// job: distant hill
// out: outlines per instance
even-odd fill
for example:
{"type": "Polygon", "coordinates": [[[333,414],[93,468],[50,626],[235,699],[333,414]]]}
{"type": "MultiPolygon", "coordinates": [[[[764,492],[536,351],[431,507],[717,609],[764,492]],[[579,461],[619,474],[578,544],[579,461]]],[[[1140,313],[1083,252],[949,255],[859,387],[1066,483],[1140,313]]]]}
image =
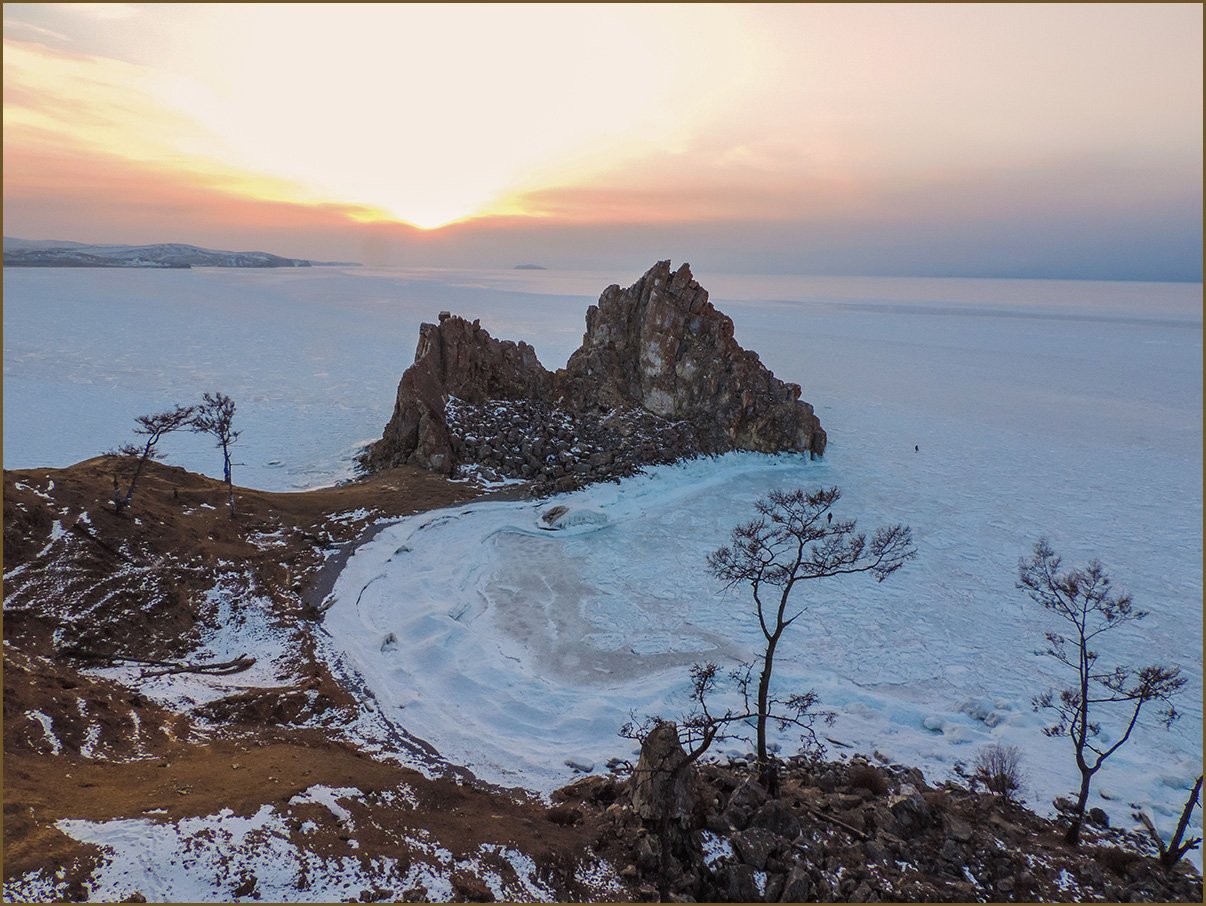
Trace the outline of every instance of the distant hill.
{"type": "Polygon", "coordinates": [[[202,267],[268,268],[321,266],[328,264],[352,264],[348,262],[313,262],[309,260],[288,258],[260,251],[241,252],[207,249],[185,244],[174,243],[143,245],[94,245],[58,240],[29,240],[12,237],[3,237],[4,265],[11,267],[105,267],[171,269],[202,267]]]}
{"type": "Polygon", "coordinates": [[[526,263],[522,264],[514,265],[514,269],[521,270],[547,270],[547,268],[537,264],[526,263]]]}

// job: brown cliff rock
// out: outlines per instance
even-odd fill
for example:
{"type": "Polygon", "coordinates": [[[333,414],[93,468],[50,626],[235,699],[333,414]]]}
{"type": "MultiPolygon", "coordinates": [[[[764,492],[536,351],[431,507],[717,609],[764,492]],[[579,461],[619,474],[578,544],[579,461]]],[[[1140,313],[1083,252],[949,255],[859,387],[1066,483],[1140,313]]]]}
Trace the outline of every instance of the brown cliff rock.
{"type": "Polygon", "coordinates": [[[714,308],[686,265],[671,273],[669,261],[661,261],[627,290],[612,284],[586,313],[587,328],[582,345],[556,375],[556,390],[572,410],[641,408],[672,421],[686,421],[696,428],[700,450],[710,453],[738,449],[768,452],[790,450],[823,454],[826,437],[809,404],[799,402],[800,386],[778,381],[753,352],[744,349],[734,340],[732,320],[714,308]]]}
{"type": "Polygon", "coordinates": [[[632,474],[642,466],[694,455],[740,449],[767,452],[792,451],[823,455],[827,438],[810,405],[799,400],[800,387],[777,380],[752,351],[743,350],[734,339],[732,321],[714,308],[686,265],[673,272],[663,260],[627,290],[611,285],[588,311],[583,344],[556,374],[543,368],[529,344],[495,339],[477,323],[441,313],[439,324],[422,324],[415,362],[401,377],[393,415],[381,438],[364,452],[361,463],[370,469],[413,463],[447,475],[469,464],[562,490],[595,480],[632,474]]]}
{"type": "Polygon", "coordinates": [[[632,809],[644,820],[654,822],[665,821],[688,822],[694,814],[696,802],[693,784],[693,774],[687,769],[690,763],[687,754],[680,744],[677,726],[672,722],[659,722],[642,743],[639,760],[630,780],[632,809]]]}
{"type": "Polygon", "coordinates": [[[441,312],[439,324],[422,324],[414,364],[405,372],[399,384],[394,411],[381,439],[369,448],[364,462],[371,470],[412,463],[448,475],[456,464],[444,409],[452,396],[478,406],[490,400],[540,399],[548,395],[552,385],[552,374],[542,367],[531,345],[493,338],[479,323],[441,312]]]}

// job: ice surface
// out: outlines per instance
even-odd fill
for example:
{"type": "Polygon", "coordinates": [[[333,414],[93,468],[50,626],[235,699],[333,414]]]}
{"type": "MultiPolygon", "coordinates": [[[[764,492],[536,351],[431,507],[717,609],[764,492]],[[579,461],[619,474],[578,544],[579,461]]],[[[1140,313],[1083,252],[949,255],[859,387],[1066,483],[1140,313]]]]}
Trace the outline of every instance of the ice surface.
{"type": "MultiPolygon", "coordinates": [[[[1186,717],[1169,732],[1150,728],[1110,760],[1099,779],[1116,799],[1093,801],[1124,821],[1133,801],[1150,807],[1162,828],[1170,826],[1201,763],[1202,447],[1202,285],[713,276],[700,268],[697,276],[736,325],[736,336],[783,379],[801,383],[831,437],[824,463],[741,455],[674,467],[551,501],[607,514],[608,522],[540,532],[532,504],[490,503],[404,520],[354,555],[339,582],[328,622],[341,664],[354,666],[381,704],[373,720],[394,721],[490,779],[548,789],[572,776],[566,759],[605,762],[628,746],[614,735],[630,710],[672,713],[684,705],[687,664],[704,657],[727,663],[750,655],[757,637],[739,593],[721,594],[704,573],[704,558],[749,511],[752,499],[776,486],[838,484],[846,495],[840,509],[869,527],[892,520],[912,524],[920,557],[882,586],[854,579],[808,589],[809,614],[784,642],[782,686],[813,686],[840,716],[833,737],[945,775],[989,740],[1018,745],[1025,753],[1029,800],[1039,807],[1075,787],[1067,741],[1043,737],[1029,699],[1060,676],[1035,652],[1049,623],[1014,587],[1017,561],[1043,533],[1071,564],[1097,556],[1152,617],[1115,633],[1107,650],[1125,662],[1176,662],[1191,680],[1178,705],[1186,717]],[[381,651],[390,631],[400,644],[381,651]]],[[[639,276],[545,272],[463,273],[334,268],[309,271],[4,271],[5,466],[64,465],[126,441],[135,416],[221,388],[240,404],[235,481],[276,490],[313,486],[347,475],[356,446],[381,434],[401,371],[412,361],[418,324],[444,308],[478,318],[497,336],[530,339],[546,366],[557,367],[580,342],[583,312],[603,286],[639,276]]],[[[174,436],[163,444],[170,460],[217,475],[222,460],[205,437],[174,436]]]]}
{"type": "MultiPolygon", "coordinates": [[[[955,483],[985,495],[976,521],[935,500],[917,499],[897,510],[892,503],[906,497],[910,476],[873,481],[854,458],[832,456],[819,464],[792,457],[733,454],[725,457],[651,469],[647,475],[554,498],[554,502],[607,514],[607,526],[585,535],[533,532],[530,526],[551,501],[484,503],[402,520],[355,553],[337,583],[326,623],[335,644],[357,666],[382,705],[382,713],[487,779],[549,790],[573,776],[566,760],[605,762],[626,746],[615,734],[631,710],[671,714],[686,705],[688,664],[706,658],[731,664],[756,652],[759,631],[741,590],[726,592],[702,569],[707,552],[724,542],[730,527],[750,515],[749,502],[771,488],[836,484],[848,490],[838,512],[858,516],[866,527],[906,518],[917,532],[920,557],[883,585],[855,578],[816,584],[800,593],[809,615],[790,630],[779,656],[779,689],[815,689],[840,716],[831,734],[868,753],[876,748],[938,776],[948,776],[956,762],[970,763],[980,745],[1001,741],[1024,749],[1032,801],[1040,806],[1072,787],[1074,769],[1066,741],[1044,738],[1029,699],[1061,678],[1054,664],[1034,654],[1047,623],[1014,589],[1016,563],[1035,529],[1026,514],[1040,503],[1029,495],[997,496],[1002,468],[977,478],[976,468],[964,469],[955,483]],[[398,648],[382,653],[380,640],[393,632],[398,648]]],[[[1186,718],[1170,732],[1148,726],[1142,742],[1118,753],[1103,774],[1127,801],[1150,802],[1159,814],[1171,814],[1198,761],[1201,720],[1200,641],[1192,576],[1175,577],[1159,569],[1126,582],[1141,600],[1153,600],[1153,617],[1111,640],[1121,661],[1137,663],[1155,649],[1189,673],[1192,689],[1184,698],[1186,718]],[[1167,784],[1147,767],[1152,762],[1179,766],[1167,784]]],[[[1097,511],[1096,548],[1105,557],[1121,517],[1097,511]]],[[[1178,557],[1193,561],[1193,532],[1188,530],[1178,557]]]]}
{"type": "MultiPolygon", "coordinates": [[[[32,269],[4,270],[4,466],[10,468],[69,465],[131,441],[135,416],[198,400],[203,392],[218,389],[235,398],[241,438],[232,450],[234,483],[271,490],[294,490],[326,485],[351,476],[356,451],[380,435],[390,415],[399,377],[413,359],[419,324],[447,308],[471,318],[480,317],[494,335],[517,338],[541,335],[543,356],[553,349],[552,366],[558,366],[579,342],[587,299],[545,294],[522,296],[508,288],[473,287],[442,274],[419,271],[329,268],[252,270],[200,268],[168,271],[118,270],[32,269]]],[[[208,436],[176,433],[159,445],[169,461],[221,478],[222,456],[208,436]]]]}
{"type": "MultiPolygon", "coordinates": [[[[276,491],[327,484],[351,474],[355,451],[382,433],[402,371],[412,362],[419,324],[445,308],[481,321],[496,336],[531,341],[547,368],[559,367],[581,341],[585,309],[609,283],[631,283],[639,274],[571,272],[467,272],[355,268],[241,270],[200,268],[180,271],[21,269],[4,270],[4,464],[7,469],[68,465],[129,441],[136,416],[197,399],[204,390],[222,389],[236,400],[242,435],[234,450],[236,483],[276,491]]],[[[898,452],[926,443],[929,416],[1005,418],[1025,433],[1078,432],[1110,447],[1166,451],[1175,439],[1182,454],[1201,446],[1201,285],[1036,281],[767,277],[698,273],[715,303],[735,320],[738,341],[757,351],[780,378],[800,382],[834,437],[858,425],[846,422],[856,405],[907,405],[918,410],[915,438],[898,452]]],[[[221,456],[206,436],[175,434],[161,444],[169,460],[220,478],[221,456]]]]}

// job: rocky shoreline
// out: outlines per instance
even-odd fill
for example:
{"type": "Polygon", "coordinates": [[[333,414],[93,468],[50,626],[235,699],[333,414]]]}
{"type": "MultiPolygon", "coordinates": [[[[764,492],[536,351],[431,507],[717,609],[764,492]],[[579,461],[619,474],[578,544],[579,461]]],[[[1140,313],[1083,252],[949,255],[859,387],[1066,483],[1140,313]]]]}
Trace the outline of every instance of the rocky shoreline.
{"type": "Polygon", "coordinates": [[[688,768],[668,783],[666,767],[685,758],[673,732],[647,738],[640,760],[625,779],[589,776],[553,794],[571,816],[602,812],[599,850],[616,859],[621,875],[635,884],[641,898],[674,902],[1086,902],[1201,902],[1202,878],[1185,862],[1165,870],[1154,857],[1152,842],[1140,834],[1099,824],[1091,826],[1081,847],[1069,847],[1062,838],[1068,822],[1062,814],[1051,820],[961,779],[930,784],[918,769],[891,763],[877,754],[830,761],[803,755],[786,759],[780,796],[772,797],[743,761],[710,762],[688,768]]]}

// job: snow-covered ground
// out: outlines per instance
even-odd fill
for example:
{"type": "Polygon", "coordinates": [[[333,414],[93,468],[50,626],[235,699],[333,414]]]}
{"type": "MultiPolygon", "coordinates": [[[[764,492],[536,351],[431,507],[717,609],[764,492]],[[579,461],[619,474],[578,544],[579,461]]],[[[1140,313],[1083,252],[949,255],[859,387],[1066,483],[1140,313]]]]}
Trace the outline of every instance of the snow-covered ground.
{"type": "MultiPolygon", "coordinates": [[[[385,889],[399,896],[420,886],[431,902],[448,902],[453,896],[452,874],[463,871],[481,879],[499,901],[542,902],[556,898],[538,876],[536,864],[522,852],[494,844],[482,844],[475,853],[457,858],[421,829],[407,831],[406,844],[411,856],[404,863],[393,857],[360,857],[358,841],[344,837],[351,852],[347,855],[319,855],[306,846],[306,838],[319,829],[315,823],[294,813],[295,807],[317,803],[326,807],[347,836],[357,833],[357,826],[344,804],[366,797],[360,789],[315,787],[281,805],[266,804],[251,816],[240,816],[227,809],[215,814],[172,821],[148,818],[117,819],[108,821],[61,820],[56,827],[78,841],[102,847],[110,856],[86,884],[90,900],[116,902],[138,894],[150,902],[231,902],[251,899],[272,902],[356,902],[364,890],[385,889]]],[[[41,871],[7,881],[4,899],[17,902],[62,901],[66,887],[61,870],[56,876],[41,871]]],[[[605,876],[613,870],[595,861],[583,867],[584,873],[593,867],[605,876]]],[[[391,792],[369,794],[388,803],[391,792]]]]}
{"type": "MultiPolygon", "coordinates": [[[[1152,617],[1103,641],[1102,650],[1132,663],[1159,660],[1179,664],[1192,680],[1178,704],[1186,717],[1170,731],[1149,728],[1111,760],[1097,782],[1100,804],[1120,822],[1140,803],[1167,829],[1202,761],[1202,286],[1198,285],[1012,281],[736,277],[699,272],[697,276],[736,323],[736,336],[784,379],[800,382],[831,437],[823,463],[743,455],[653,470],[650,475],[569,495],[565,502],[606,513],[609,521],[559,535],[535,530],[536,505],[491,503],[410,519],[386,530],[349,561],[327,619],[334,639],[395,721],[490,779],[547,789],[571,775],[566,760],[597,763],[629,749],[615,734],[630,710],[673,712],[682,706],[687,664],[703,656],[727,662],[751,654],[757,635],[741,593],[722,594],[704,571],[704,556],[750,513],[751,501],[773,487],[837,484],[845,494],[840,510],[870,528],[884,521],[911,524],[919,558],[882,586],[856,578],[807,588],[810,616],[791,629],[781,665],[781,689],[814,686],[840,717],[828,735],[863,751],[875,749],[941,776],[993,739],[1019,745],[1025,753],[1030,801],[1039,807],[1074,787],[1068,743],[1043,737],[1029,698],[1060,678],[1053,664],[1035,654],[1048,623],[1014,586],[1017,561],[1043,533],[1071,564],[1097,556],[1152,617]]],[[[412,359],[418,324],[445,308],[477,318],[496,336],[529,339],[549,368],[561,364],[580,341],[585,307],[608,282],[630,283],[640,274],[465,273],[335,269],[266,272],[202,271],[5,271],[5,466],[64,465],[125,441],[134,416],[218,388],[236,397],[242,430],[235,481],[278,490],[317,485],[346,474],[357,443],[375,437],[388,419],[398,377],[412,359]]],[[[171,461],[214,474],[221,460],[203,438],[179,437],[165,443],[171,461]]]]}

